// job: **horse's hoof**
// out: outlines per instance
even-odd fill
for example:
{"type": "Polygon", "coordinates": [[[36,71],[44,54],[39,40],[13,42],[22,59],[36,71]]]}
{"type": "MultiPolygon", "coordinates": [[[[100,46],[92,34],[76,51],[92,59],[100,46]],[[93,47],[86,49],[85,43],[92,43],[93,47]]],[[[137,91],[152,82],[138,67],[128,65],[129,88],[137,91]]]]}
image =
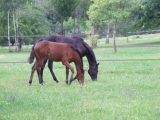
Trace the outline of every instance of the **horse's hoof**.
{"type": "Polygon", "coordinates": [[[42,85],[46,83],[44,82],[40,82],[42,83],[38,83],[42,85]]]}
{"type": "Polygon", "coordinates": [[[33,82],[29,81],[29,85],[33,84],[31,83],[33,82]]]}
{"type": "Polygon", "coordinates": [[[68,85],[68,81],[66,81],[67,86],[68,85]]]}

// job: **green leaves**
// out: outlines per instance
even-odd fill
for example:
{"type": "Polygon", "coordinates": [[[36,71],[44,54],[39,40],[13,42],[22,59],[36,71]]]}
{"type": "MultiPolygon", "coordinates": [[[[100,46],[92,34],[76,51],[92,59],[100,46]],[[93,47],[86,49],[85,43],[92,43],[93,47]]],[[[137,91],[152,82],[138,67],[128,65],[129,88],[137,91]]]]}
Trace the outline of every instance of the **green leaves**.
{"type": "Polygon", "coordinates": [[[54,6],[54,8],[57,13],[61,18],[62,19],[67,20],[73,13],[73,12],[77,6],[78,4],[77,5],[78,1],[79,0],[52,0],[52,2],[54,6]]]}
{"type": "Polygon", "coordinates": [[[160,13],[160,1],[158,0],[143,0],[137,7],[137,9],[132,10],[132,15],[136,20],[136,27],[135,27],[136,29],[147,30],[154,29],[158,29],[159,27],[160,21],[159,23],[160,13]]]}
{"type": "Polygon", "coordinates": [[[92,0],[93,2],[93,3],[90,7],[88,12],[87,13],[89,16],[91,25],[92,24],[100,24],[105,21],[107,21],[111,23],[112,23],[116,20],[114,19],[122,20],[129,16],[129,14],[130,14],[128,10],[129,4],[129,0],[115,0],[117,1],[113,0],[92,0]]]}

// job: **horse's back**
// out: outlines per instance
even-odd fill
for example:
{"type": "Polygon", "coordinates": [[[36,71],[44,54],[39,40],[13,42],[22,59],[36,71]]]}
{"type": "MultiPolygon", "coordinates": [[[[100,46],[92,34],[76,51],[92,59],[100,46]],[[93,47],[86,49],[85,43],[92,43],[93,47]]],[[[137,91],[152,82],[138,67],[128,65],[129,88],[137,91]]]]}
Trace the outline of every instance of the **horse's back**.
{"type": "Polygon", "coordinates": [[[72,45],[77,48],[77,49],[81,55],[82,57],[86,55],[87,53],[88,55],[87,51],[88,53],[88,50],[84,44],[83,45],[84,41],[82,38],[78,37],[66,37],[53,35],[49,35],[44,38],[42,39],[45,41],[49,41],[61,43],[67,43],[72,45]]]}

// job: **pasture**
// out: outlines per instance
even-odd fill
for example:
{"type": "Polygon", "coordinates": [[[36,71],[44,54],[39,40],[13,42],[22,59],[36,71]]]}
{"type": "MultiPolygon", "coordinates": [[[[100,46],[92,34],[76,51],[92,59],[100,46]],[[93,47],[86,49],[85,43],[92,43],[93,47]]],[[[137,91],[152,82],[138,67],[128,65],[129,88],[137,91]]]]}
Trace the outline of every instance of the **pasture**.
{"type": "MultiPolygon", "coordinates": [[[[85,85],[81,86],[77,81],[73,81],[71,85],[69,86],[65,84],[65,67],[59,63],[54,63],[54,72],[60,82],[56,83],[53,81],[47,65],[44,71],[44,85],[39,85],[38,80],[37,73],[35,72],[32,85],[30,87],[28,84],[31,68],[33,64],[23,63],[0,63],[0,120],[98,120],[96,119],[105,120],[160,120],[160,103],[159,105],[160,97],[160,60],[143,60],[141,61],[100,61],[98,77],[98,81],[93,82],[87,72],[85,74],[85,85]]],[[[160,51],[159,47],[140,47],[138,48],[117,48],[118,52],[114,53],[112,48],[104,48],[94,49],[97,60],[110,60],[133,59],[160,59],[160,51]]],[[[144,36],[140,36],[137,41],[134,38],[127,43],[125,38],[117,38],[117,46],[147,46],[149,45],[156,46],[160,45],[159,39],[152,39],[153,37],[149,39],[140,39],[144,36]]],[[[12,52],[4,51],[0,51],[0,62],[26,62],[30,51],[12,52]]],[[[112,46],[112,42],[106,45],[103,39],[98,44],[101,46],[112,46]]],[[[85,60],[83,68],[88,69],[88,64],[85,60]]]]}

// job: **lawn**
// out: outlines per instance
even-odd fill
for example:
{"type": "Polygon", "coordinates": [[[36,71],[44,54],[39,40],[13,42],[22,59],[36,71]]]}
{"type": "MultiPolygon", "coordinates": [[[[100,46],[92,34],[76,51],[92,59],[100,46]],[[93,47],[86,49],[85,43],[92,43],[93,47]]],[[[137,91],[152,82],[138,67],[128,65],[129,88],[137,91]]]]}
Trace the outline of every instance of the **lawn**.
{"type": "MultiPolygon", "coordinates": [[[[29,87],[28,82],[31,70],[33,64],[23,63],[0,63],[0,120],[98,120],[96,119],[105,120],[160,120],[160,82],[159,84],[160,76],[160,60],[124,61],[98,61],[101,60],[110,60],[133,59],[160,59],[160,50],[158,47],[150,48],[118,48],[118,52],[114,53],[112,48],[105,48],[93,49],[95,53],[98,62],[100,62],[99,69],[98,78],[97,82],[93,82],[87,72],[85,74],[85,85],[81,86],[76,80],[69,86],[65,84],[65,67],[59,63],[54,63],[54,70],[56,75],[60,82],[58,84],[53,81],[47,66],[44,71],[44,77],[45,85],[39,85],[36,71],[33,80],[33,84],[29,87]]],[[[14,52],[0,51],[0,62],[26,62],[29,55],[29,51],[14,52]]],[[[123,43],[121,41],[119,45],[131,46],[137,44],[137,45],[143,42],[144,45],[148,45],[149,41],[146,42],[142,40],[137,42],[135,40],[128,43],[121,44],[123,43]]],[[[153,41],[149,40],[154,44],[151,45],[160,45],[157,39],[153,41]]],[[[83,68],[88,69],[88,64],[85,60],[83,68]]],[[[101,46],[105,46],[102,39],[101,46]]]]}

